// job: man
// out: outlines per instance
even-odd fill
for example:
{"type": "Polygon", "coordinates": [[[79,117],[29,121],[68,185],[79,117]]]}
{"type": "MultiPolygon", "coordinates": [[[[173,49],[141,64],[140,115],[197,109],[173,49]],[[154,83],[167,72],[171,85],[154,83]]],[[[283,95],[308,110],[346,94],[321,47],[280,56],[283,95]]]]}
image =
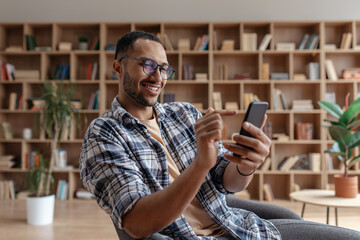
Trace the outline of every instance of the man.
{"type": "Polygon", "coordinates": [[[249,184],[256,169],[261,165],[268,154],[271,142],[260,129],[249,123],[245,123],[243,127],[257,138],[251,138],[238,135],[233,138],[236,142],[252,148],[252,150],[235,144],[224,144],[220,142],[223,126],[222,117],[236,115],[234,111],[215,111],[210,108],[203,117],[192,105],[185,103],[158,104],[156,100],[174,71],[167,61],[166,53],[159,39],[152,34],[137,31],[126,34],[118,41],[113,68],[119,79],[119,91],[112,104],[112,109],[106,114],[93,121],[90,126],[84,140],[80,159],[81,177],[84,186],[95,195],[99,205],[108,213],[117,227],[124,230],[134,238],[193,239],[219,237],[225,239],[280,239],[280,233],[271,222],[260,218],[252,212],[237,208],[231,208],[226,205],[225,194],[241,191],[249,184]]]}

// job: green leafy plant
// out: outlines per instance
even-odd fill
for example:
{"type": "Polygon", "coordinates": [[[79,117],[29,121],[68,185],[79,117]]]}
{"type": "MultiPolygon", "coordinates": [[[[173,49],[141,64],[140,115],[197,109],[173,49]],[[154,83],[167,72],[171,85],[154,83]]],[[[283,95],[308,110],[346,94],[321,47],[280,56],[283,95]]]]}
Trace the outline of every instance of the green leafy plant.
{"type": "Polygon", "coordinates": [[[71,125],[65,122],[71,122],[75,110],[71,108],[71,103],[73,91],[72,85],[65,86],[62,82],[58,83],[46,81],[44,84],[44,91],[42,98],[45,102],[43,110],[40,115],[40,122],[41,128],[45,133],[48,138],[52,139],[51,144],[51,156],[49,161],[40,160],[40,166],[35,167],[34,169],[30,171],[30,180],[31,184],[29,189],[32,193],[36,193],[36,197],[51,195],[51,183],[53,182],[53,178],[52,174],[55,163],[55,155],[59,145],[63,128],[68,127],[70,132],[71,125]]]}
{"type": "Polygon", "coordinates": [[[88,42],[88,38],[84,36],[80,36],[79,38],[79,42],[88,42]]]}
{"type": "Polygon", "coordinates": [[[39,165],[34,167],[28,172],[26,181],[26,185],[29,192],[29,196],[35,196],[39,197],[41,196],[45,196],[44,191],[46,187],[47,178],[50,178],[50,187],[51,191],[52,191],[54,184],[54,179],[53,174],[48,174],[48,170],[47,166],[49,165],[48,161],[50,161],[48,159],[44,159],[42,155],[39,155],[39,165]]]}
{"type": "Polygon", "coordinates": [[[354,148],[360,145],[360,132],[357,130],[360,125],[360,121],[358,118],[360,111],[360,97],[348,105],[348,100],[349,94],[346,98],[346,103],[343,110],[339,105],[332,103],[324,101],[318,101],[319,106],[325,110],[330,114],[338,120],[332,120],[326,119],[323,121],[329,122],[331,126],[323,126],[327,128],[331,137],[335,142],[332,146],[332,148],[325,151],[327,153],[331,154],[336,155],[339,160],[344,164],[344,177],[347,177],[349,167],[355,163],[360,159],[360,155],[356,156],[354,154],[354,148]]]}

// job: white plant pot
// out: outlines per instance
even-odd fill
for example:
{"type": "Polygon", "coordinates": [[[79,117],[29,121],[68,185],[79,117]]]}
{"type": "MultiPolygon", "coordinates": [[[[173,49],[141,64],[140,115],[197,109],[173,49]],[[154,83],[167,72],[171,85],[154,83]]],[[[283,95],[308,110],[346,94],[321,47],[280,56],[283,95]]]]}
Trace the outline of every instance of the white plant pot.
{"type": "Polygon", "coordinates": [[[55,200],[55,195],[49,195],[51,196],[39,197],[27,197],[26,201],[27,213],[27,223],[31,225],[47,225],[52,223],[53,221],[54,212],[55,200]]]}
{"type": "Polygon", "coordinates": [[[88,43],[86,42],[79,42],[79,50],[88,50],[88,43]]]}

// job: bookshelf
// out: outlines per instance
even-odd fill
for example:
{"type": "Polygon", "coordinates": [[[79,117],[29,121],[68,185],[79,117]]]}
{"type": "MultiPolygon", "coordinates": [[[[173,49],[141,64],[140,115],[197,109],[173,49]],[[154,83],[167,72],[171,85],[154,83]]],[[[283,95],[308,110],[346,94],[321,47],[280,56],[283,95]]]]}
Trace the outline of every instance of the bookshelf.
{"type": "MultiPolygon", "coordinates": [[[[263,185],[269,183],[276,199],[289,199],[289,194],[295,185],[303,188],[325,189],[328,183],[332,183],[334,174],[341,173],[337,160],[333,158],[331,165],[324,151],[333,143],[327,137],[327,133],[323,126],[326,113],[317,106],[316,101],[325,100],[326,93],[335,93],[337,104],[345,105],[345,95],[350,92],[350,102],[360,95],[360,80],[342,79],[342,71],[346,68],[360,68],[360,21],[324,21],[300,22],[229,22],[173,23],[162,22],[146,23],[142,22],[98,23],[0,23],[0,62],[10,63],[15,66],[15,72],[23,70],[38,73],[38,78],[27,78],[10,81],[0,80],[0,122],[10,122],[13,134],[13,139],[0,139],[0,155],[15,155],[20,164],[15,168],[0,170],[0,180],[14,180],[16,190],[23,190],[26,172],[26,153],[35,150],[42,153],[45,157],[50,155],[50,140],[42,137],[37,116],[40,112],[31,110],[28,99],[41,97],[42,82],[53,77],[58,66],[69,64],[69,77],[62,81],[72,83],[75,88],[75,98],[81,99],[82,107],[80,111],[80,127],[72,139],[61,141],[61,148],[66,149],[68,156],[68,163],[74,167],[73,170],[55,170],[55,190],[59,180],[66,180],[69,184],[69,200],[75,199],[75,191],[82,186],[79,177],[78,160],[83,137],[89,123],[110,108],[113,97],[117,94],[117,81],[113,79],[112,66],[115,45],[119,37],[131,30],[144,30],[167,38],[167,43],[173,48],[167,51],[169,63],[177,70],[174,79],[168,81],[160,98],[162,102],[165,94],[175,94],[175,100],[202,104],[204,110],[214,106],[213,92],[220,92],[223,109],[228,102],[235,102],[239,107],[238,114],[234,117],[225,117],[224,141],[230,141],[232,134],[238,132],[246,110],[246,94],[251,93],[256,94],[261,101],[269,101],[268,120],[272,125],[272,133],[285,135],[286,139],[273,139],[270,156],[270,170],[257,170],[248,190],[252,199],[264,200],[263,185]],[[278,166],[284,158],[290,155],[320,153],[321,171],[302,170],[278,171],[278,166]],[[311,123],[313,127],[313,138],[308,140],[296,140],[295,124],[299,122],[311,123]],[[314,49],[297,49],[305,34],[318,34],[319,41],[314,49]],[[319,80],[298,79],[299,75],[307,77],[307,65],[314,62],[319,64],[319,80]],[[291,109],[293,100],[312,100],[314,109],[305,111],[291,109]],[[99,50],[78,50],[79,37],[87,37],[89,47],[99,38],[99,50]],[[338,80],[334,81],[327,79],[325,62],[328,58],[333,61],[338,80]],[[22,94],[20,109],[9,110],[9,99],[10,93],[22,94]],[[264,63],[268,64],[270,77],[272,72],[284,74],[288,77],[282,80],[268,79],[262,69],[264,63]],[[276,109],[275,88],[282,92],[288,109],[276,109]],[[342,33],[352,33],[351,45],[349,49],[340,49],[342,33]],[[204,50],[194,50],[197,39],[208,35],[208,47],[204,50]],[[90,97],[99,90],[98,109],[88,109],[90,97]],[[178,40],[184,38],[190,40],[190,50],[178,50],[178,40]],[[87,79],[89,64],[98,64],[98,71],[92,80],[87,79]],[[27,35],[34,36],[38,50],[27,50],[27,35]],[[293,43],[297,47],[292,50],[276,50],[278,43],[293,43]],[[266,34],[271,34],[271,40],[264,51],[257,50],[266,34]],[[32,139],[27,140],[22,138],[23,128],[32,128],[32,139]],[[71,51],[61,51],[57,48],[61,42],[71,43],[71,51]],[[230,40],[233,49],[221,50],[222,42],[230,40]],[[195,80],[195,73],[207,74],[207,80],[195,80]],[[248,48],[248,39],[255,39],[252,43],[257,49],[248,48]],[[335,45],[337,49],[328,49],[326,45],[335,45]],[[255,32],[257,38],[248,38],[243,36],[254,36],[255,32]],[[329,165],[333,166],[333,170],[329,170],[329,165]]],[[[359,162],[351,168],[350,174],[360,175],[359,162]]]]}

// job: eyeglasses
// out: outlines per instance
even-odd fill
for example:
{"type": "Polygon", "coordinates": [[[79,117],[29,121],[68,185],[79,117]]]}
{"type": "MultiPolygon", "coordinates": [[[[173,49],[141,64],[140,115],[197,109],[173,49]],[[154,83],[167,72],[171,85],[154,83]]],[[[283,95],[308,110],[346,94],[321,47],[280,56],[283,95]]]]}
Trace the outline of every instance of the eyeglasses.
{"type": "Polygon", "coordinates": [[[157,70],[159,66],[160,68],[160,75],[162,79],[163,80],[167,80],[172,77],[172,76],[175,71],[170,65],[166,64],[160,65],[155,61],[154,60],[149,58],[145,59],[134,58],[126,56],[119,58],[119,62],[123,60],[121,59],[127,58],[132,59],[143,62],[143,72],[148,75],[153,75],[157,70]]]}

